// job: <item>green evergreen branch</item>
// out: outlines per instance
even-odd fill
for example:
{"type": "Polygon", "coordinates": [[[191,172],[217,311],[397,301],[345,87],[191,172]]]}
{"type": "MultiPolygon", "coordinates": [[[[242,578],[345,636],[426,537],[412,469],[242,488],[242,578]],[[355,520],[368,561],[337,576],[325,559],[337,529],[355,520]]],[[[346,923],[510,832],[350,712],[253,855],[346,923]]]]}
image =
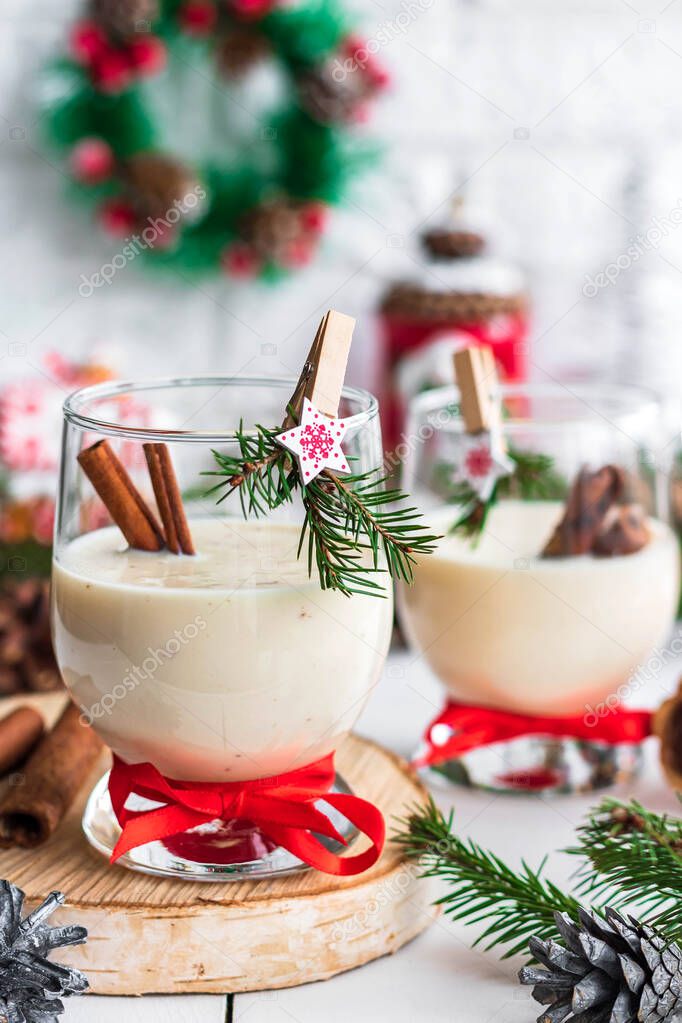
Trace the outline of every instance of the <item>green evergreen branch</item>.
{"type": "Polygon", "coordinates": [[[453,919],[472,924],[488,921],[488,925],[473,945],[484,943],[486,951],[502,944],[509,946],[501,958],[507,958],[527,950],[528,939],[534,935],[544,939],[559,938],[554,918],[556,912],[563,912],[577,920],[578,902],[543,876],[544,862],[534,871],[524,860],[518,874],[493,853],[483,849],[471,839],[462,840],[453,833],[453,813],[446,818],[431,799],[425,807],[419,807],[406,819],[399,822],[404,828],[393,838],[409,858],[419,860],[423,868],[423,877],[440,877],[450,885],[450,890],[437,901],[453,919]]]}
{"type": "Polygon", "coordinates": [[[438,536],[428,532],[418,520],[422,517],[413,506],[403,507],[407,495],[398,489],[386,489],[386,479],[378,470],[340,477],[327,469],[307,485],[302,484],[298,469],[287,451],[276,442],[277,432],[258,425],[253,432],[245,433],[241,423],[235,435],[239,453],[234,456],[213,451],[218,469],[204,473],[220,479],[208,493],[221,493],[219,503],[237,490],[244,516],[262,516],[291,500],[295,491],[300,490],[305,514],[299,545],[299,556],[307,540],[308,572],[316,566],[322,589],[335,589],[348,596],[354,593],[383,597],[385,590],[375,578],[381,570],[381,554],[385,557],[386,569],[391,577],[411,582],[416,558],[431,552],[438,536]]]}
{"type": "Polygon", "coordinates": [[[626,804],[607,798],[593,811],[585,825],[578,829],[579,845],[566,851],[586,860],[577,875],[583,879],[574,898],[543,877],[544,860],[535,871],[524,860],[517,873],[493,853],[481,848],[472,839],[462,840],[453,833],[453,813],[446,818],[431,799],[425,807],[418,807],[400,823],[401,829],[393,838],[408,858],[420,861],[424,877],[439,877],[450,885],[448,892],[438,900],[449,915],[468,924],[488,923],[473,945],[485,942],[486,950],[502,945],[508,946],[502,958],[526,951],[529,937],[535,935],[543,939],[560,939],[554,920],[555,911],[564,912],[576,921],[581,896],[599,897],[591,912],[602,915],[606,905],[617,908],[638,906],[647,912],[647,923],[656,928],[669,943],[682,939],[682,819],[652,813],[635,801],[626,804]]]}
{"type": "MultiPolygon", "coordinates": [[[[462,513],[450,529],[450,534],[458,534],[476,542],[483,531],[491,508],[502,498],[517,498],[525,501],[540,500],[562,500],[568,491],[566,481],[554,468],[554,461],[552,457],[541,453],[520,451],[510,447],[506,453],[514,465],[513,473],[497,480],[489,498],[485,501],[481,500],[476,492],[466,483],[450,483],[448,501],[462,506],[462,513]]],[[[450,465],[448,471],[453,472],[450,465]]]]}
{"type": "Polygon", "coordinates": [[[655,916],[647,921],[666,932],[666,936],[678,942],[682,939],[682,820],[649,811],[634,799],[627,804],[609,797],[590,815],[588,822],[578,830],[578,845],[566,851],[586,859],[578,874],[581,879],[579,891],[617,908],[628,904],[636,904],[655,916]]]}

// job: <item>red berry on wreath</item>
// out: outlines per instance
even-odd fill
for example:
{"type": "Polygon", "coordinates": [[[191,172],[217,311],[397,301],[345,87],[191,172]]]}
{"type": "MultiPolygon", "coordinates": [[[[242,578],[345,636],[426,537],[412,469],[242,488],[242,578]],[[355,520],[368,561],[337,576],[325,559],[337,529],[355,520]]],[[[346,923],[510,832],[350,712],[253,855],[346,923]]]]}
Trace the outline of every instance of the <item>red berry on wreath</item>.
{"type": "Polygon", "coordinates": [[[126,56],[123,52],[110,48],[96,60],[93,70],[93,76],[96,86],[103,92],[114,94],[122,92],[131,84],[133,76],[130,64],[126,56]]]}
{"type": "Polygon", "coordinates": [[[144,76],[156,74],[165,67],[167,56],[165,44],[157,37],[150,34],[139,38],[130,40],[127,46],[127,51],[131,63],[138,75],[144,76]]]}
{"type": "Polygon", "coordinates": [[[179,9],[179,20],[184,31],[191,35],[204,36],[211,33],[217,21],[217,10],[215,4],[204,0],[189,0],[179,9]]]}
{"type": "Polygon", "coordinates": [[[106,53],[109,48],[108,41],[103,31],[92,21],[83,20],[76,23],[71,32],[70,47],[71,53],[79,63],[90,65],[106,53]]]}
{"type": "Polygon", "coordinates": [[[281,261],[282,265],[288,268],[299,268],[308,264],[312,259],[314,252],[314,243],[308,238],[303,237],[292,241],[285,246],[281,256],[281,261]]]}
{"type": "Polygon", "coordinates": [[[82,139],[73,149],[70,158],[70,166],[73,176],[78,180],[86,184],[97,184],[110,178],[114,170],[115,164],[114,154],[111,148],[103,139],[94,137],[82,139]]]}
{"type": "Polygon", "coordinates": [[[257,275],[261,267],[261,263],[251,247],[241,242],[237,242],[224,250],[221,259],[221,264],[226,273],[231,276],[243,278],[251,278],[257,275]]]}
{"type": "Polygon", "coordinates": [[[257,19],[265,16],[275,5],[278,0],[231,0],[231,7],[235,14],[241,17],[257,19]]]}
{"type": "Polygon", "coordinates": [[[166,251],[173,248],[178,243],[178,233],[177,228],[173,225],[168,225],[157,221],[154,225],[155,238],[150,243],[150,248],[159,251],[166,251]]]}
{"type": "Polygon", "coordinates": [[[305,230],[314,234],[318,234],[324,229],[328,215],[328,211],[326,205],[321,202],[313,202],[303,205],[301,212],[301,221],[302,225],[305,230]]]}
{"type": "Polygon", "coordinates": [[[116,238],[122,238],[128,235],[135,227],[137,223],[137,218],[133,207],[128,203],[119,199],[107,200],[100,208],[99,217],[102,226],[109,235],[116,238]]]}

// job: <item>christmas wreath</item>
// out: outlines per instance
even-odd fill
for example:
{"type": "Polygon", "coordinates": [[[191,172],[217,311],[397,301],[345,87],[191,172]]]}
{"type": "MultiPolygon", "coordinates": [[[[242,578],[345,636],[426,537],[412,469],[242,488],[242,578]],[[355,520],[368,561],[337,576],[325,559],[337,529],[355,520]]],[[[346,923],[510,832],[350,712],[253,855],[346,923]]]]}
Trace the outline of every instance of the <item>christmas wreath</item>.
{"type": "Polygon", "coordinates": [[[90,0],[86,16],[71,29],[70,56],[51,65],[45,81],[46,119],[50,141],[68,152],[70,171],[76,190],[90,198],[107,233],[126,240],[122,251],[126,261],[139,256],[182,272],[221,269],[231,275],[273,277],[308,263],[324,228],[327,207],[340,199],[347,179],[370,154],[349,129],[364,119],[371,101],[387,79],[367,44],[354,35],[334,0],[307,0],[294,4],[280,0],[90,0]],[[195,166],[166,149],[172,130],[161,127],[163,108],[173,121],[179,87],[169,76],[170,67],[191,68],[223,93],[237,121],[256,90],[237,91],[265,60],[276,99],[252,116],[255,138],[231,141],[229,123],[223,141],[209,147],[219,154],[195,166]]]}

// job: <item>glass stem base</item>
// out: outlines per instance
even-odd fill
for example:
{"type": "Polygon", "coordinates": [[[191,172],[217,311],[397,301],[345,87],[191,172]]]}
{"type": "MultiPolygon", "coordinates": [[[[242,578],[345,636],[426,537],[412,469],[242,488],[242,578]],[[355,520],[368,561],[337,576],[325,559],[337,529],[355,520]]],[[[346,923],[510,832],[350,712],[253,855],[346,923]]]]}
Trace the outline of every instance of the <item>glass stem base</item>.
{"type": "Polygon", "coordinates": [[[532,736],[493,744],[470,751],[460,757],[424,768],[421,774],[433,785],[455,784],[502,793],[524,793],[553,794],[586,793],[629,781],[639,773],[642,760],[641,746],[637,744],[610,745],[603,743],[532,736]]]}
{"type": "MultiPolygon", "coordinates": [[[[138,872],[159,876],[211,882],[266,879],[311,869],[306,863],[273,842],[248,820],[215,820],[164,840],[152,842],[134,849],[117,859],[116,864],[138,872]]],[[[97,851],[109,858],[121,834],[121,830],[113,811],[108,793],[108,772],[96,784],[86,804],[82,824],[87,839],[97,851]]],[[[318,806],[328,817],[346,841],[346,846],[324,836],[316,836],[325,847],[336,854],[348,848],[359,832],[336,810],[320,799],[318,806]]],[[[337,773],[332,792],[349,794],[352,790],[337,773]]],[[[158,805],[135,796],[136,804],[128,803],[132,809],[149,809],[158,805]]]]}

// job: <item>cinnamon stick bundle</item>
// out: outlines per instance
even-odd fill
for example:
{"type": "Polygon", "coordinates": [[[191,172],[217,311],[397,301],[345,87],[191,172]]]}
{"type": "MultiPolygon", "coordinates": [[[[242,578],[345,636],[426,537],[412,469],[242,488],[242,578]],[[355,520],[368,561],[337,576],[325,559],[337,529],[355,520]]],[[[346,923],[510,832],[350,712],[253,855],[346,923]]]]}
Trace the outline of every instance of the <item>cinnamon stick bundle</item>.
{"type": "Polygon", "coordinates": [[[79,453],[78,460],[94,488],[131,547],[149,551],[159,551],[164,545],[163,533],[153,514],[130,478],[126,470],[106,440],[101,440],[79,453]]]}
{"type": "Polygon", "coordinates": [[[40,713],[31,706],[20,706],[0,720],[0,776],[10,771],[25,759],[41,737],[44,731],[44,721],[40,713]]]}
{"type": "Polygon", "coordinates": [[[621,498],[624,488],[624,476],[622,470],[612,465],[607,465],[596,471],[582,468],[575,480],[567,499],[564,514],[542,552],[542,558],[582,555],[591,551],[608,511],[621,498]]]}
{"type": "Polygon", "coordinates": [[[175,554],[183,553],[189,555],[195,554],[195,550],[184,510],[181,494],[167,445],[163,443],[145,443],[143,447],[157,504],[164,528],[166,545],[175,554]]]}
{"type": "Polygon", "coordinates": [[[20,784],[10,787],[0,801],[0,847],[16,846],[31,848],[43,843],[52,835],[68,810],[95,763],[103,747],[103,743],[90,727],[82,723],[79,708],[70,702],[52,731],[45,735],[36,747],[23,768],[23,778],[20,784]]]}
{"type": "Polygon", "coordinates": [[[131,547],[149,551],[159,551],[165,546],[175,554],[196,554],[185,514],[180,490],[167,446],[162,443],[149,443],[143,445],[157,505],[163,524],[162,529],[144,499],[135,486],[126,470],[106,440],[101,440],[78,454],[78,461],[115,522],[131,547]]]}

